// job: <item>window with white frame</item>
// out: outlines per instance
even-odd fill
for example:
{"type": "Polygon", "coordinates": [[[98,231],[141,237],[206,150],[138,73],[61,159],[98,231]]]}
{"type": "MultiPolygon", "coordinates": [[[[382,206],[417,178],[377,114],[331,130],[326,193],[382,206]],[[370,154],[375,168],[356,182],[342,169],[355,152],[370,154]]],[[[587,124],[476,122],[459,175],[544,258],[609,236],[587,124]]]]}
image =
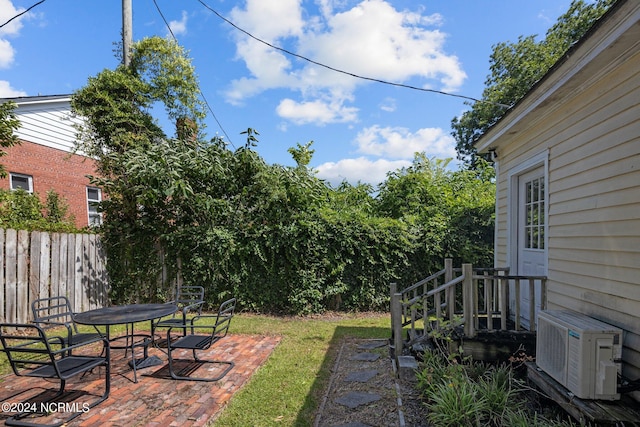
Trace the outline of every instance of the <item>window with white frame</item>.
{"type": "Polygon", "coordinates": [[[10,172],[10,180],[11,190],[22,189],[29,193],[33,193],[33,180],[32,176],[23,174],[16,173],[10,172]]]}
{"type": "Polygon", "coordinates": [[[525,248],[530,249],[544,249],[545,235],[545,208],[544,204],[545,198],[545,184],[544,177],[538,177],[525,183],[525,192],[526,190],[525,201],[526,217],[524,221],[525,233],[525,248]]]}
{"type": "Polygon", "coordinates": [[[93,187],[87,187],[87,196],[88,218],[90,226],[97,226],[102,224],[102,214],[98,210],[98,205],[102,199],[101,189],[93,187]]]}

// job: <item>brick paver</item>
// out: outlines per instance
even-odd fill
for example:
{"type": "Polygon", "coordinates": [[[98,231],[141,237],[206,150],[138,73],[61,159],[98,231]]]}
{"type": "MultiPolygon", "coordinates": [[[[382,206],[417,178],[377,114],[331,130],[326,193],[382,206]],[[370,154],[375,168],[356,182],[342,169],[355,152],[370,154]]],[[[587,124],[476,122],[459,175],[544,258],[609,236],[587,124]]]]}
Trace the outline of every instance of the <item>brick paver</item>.
{"type": "MultiPolygon", "coordinates": [[[[251,376],[266,360],[280,341],[280,337],[272,336],[230,334],[208,351],[198,353],[204,359],[227,360],[235,362],[235,366],[224,378],[217,382],[179,381],[171,379],[168,374],[167,356],[157,349],[151,347],[148,354],[160,357],[165,364],[138,370],[138,383],[133,382],[133,373],[127,364],[130,359],[130,354],[125,359],[124,350],[111,350],[111,392],[107,400],[75,419],[69,426],[95,427],[102,426],[200,426],[209,424],[219,415],[234,393],[244,386],[251,376]]],[[[57,382],[27,377],[17,377],[13,373],[0,377],[0,398],[3,403],[18,403],[42,393],[43,389],[57,388],[57,382]]],[[[102,394],[104,382],[104,367],[81,378],[68,381],[65,390],[82,390],[82,396],[75,396],[73,402],[88,402],[102,394]]],[[[215,365],[206,364],[199,367],[196,375],[215,375],[215,365]]],[[[0,414],[1,426],[10,414],[2,410],[0,414]]],[[[55,413],[45,420],[36,420],[49,422],[54,418],[55,413]]],[[[191,353],[184,352],[185,359],[191,358],[191,353]]],[[[181,357],[180,352],[173,352],[174,356],[181,357]]]]}

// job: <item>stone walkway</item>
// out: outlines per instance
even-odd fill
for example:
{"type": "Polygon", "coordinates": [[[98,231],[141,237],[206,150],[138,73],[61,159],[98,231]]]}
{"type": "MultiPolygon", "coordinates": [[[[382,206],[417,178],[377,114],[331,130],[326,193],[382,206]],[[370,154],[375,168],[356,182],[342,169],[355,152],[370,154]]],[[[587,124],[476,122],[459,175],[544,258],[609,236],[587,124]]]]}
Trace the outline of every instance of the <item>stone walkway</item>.
{"type": "Polygon", "coordinates": [[[407,408],[403,399],[403,394],[407,397],[407,387],[412,388],[416,365],[414,360],[403,360],[403,366],[398,371],[389,355],[389,348],[387,340],[347,340],[342,345],[333,370],[330,382],[313,427],[386,427],[393,426],[406,427],[417,424],[407,424],[405,414],[407,408]]]}

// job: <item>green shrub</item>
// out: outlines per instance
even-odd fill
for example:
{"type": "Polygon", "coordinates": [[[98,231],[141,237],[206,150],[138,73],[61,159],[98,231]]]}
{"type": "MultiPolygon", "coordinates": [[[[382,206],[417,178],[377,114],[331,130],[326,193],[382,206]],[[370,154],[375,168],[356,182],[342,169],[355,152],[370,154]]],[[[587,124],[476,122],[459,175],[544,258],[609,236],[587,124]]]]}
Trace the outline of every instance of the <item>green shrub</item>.
{"type": "Polygon", "coordinates": [[[63,232],[76,232],[80,231],[75,225],[73,217],[68,214],[68,204],[53,190],[48,191],[45,203],[41,202],[37,193],[29,193],[22,189],[15,190],[0,190],[0,228],[34,231],[63,232]]]}

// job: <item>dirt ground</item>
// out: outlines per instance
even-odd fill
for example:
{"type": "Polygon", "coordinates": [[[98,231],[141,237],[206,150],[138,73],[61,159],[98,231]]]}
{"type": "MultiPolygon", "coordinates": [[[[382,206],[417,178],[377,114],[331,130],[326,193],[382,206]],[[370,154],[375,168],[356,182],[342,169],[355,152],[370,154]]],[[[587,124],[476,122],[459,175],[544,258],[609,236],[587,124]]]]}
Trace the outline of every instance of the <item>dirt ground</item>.
{"type": "Polygon", "coordinates": [[[393,426],[410,427],[419,427],[426,426],[426,409],[419,399],[414,383],[396,378],[392,361],[389,354],[389,347],[386,341],[375,340],[345,339],[342,344],[334,367],[329,385],[320,408],[319,414],[315,421],[314,427],[336,427],[341,426],[366,427],[389,427],[393,426]],[[367,393],[377,396],[378,400],[352,408],[344,404],[344,399],[355,393],[367,393]],[[375,361],[357,360],[363,353],[380,355],[375,361]],[[353,380],[353,375],[374,375],[366,382],[353,380]],[[367,348],[376,341],[382,345],[377,348],[367,348]]]}

